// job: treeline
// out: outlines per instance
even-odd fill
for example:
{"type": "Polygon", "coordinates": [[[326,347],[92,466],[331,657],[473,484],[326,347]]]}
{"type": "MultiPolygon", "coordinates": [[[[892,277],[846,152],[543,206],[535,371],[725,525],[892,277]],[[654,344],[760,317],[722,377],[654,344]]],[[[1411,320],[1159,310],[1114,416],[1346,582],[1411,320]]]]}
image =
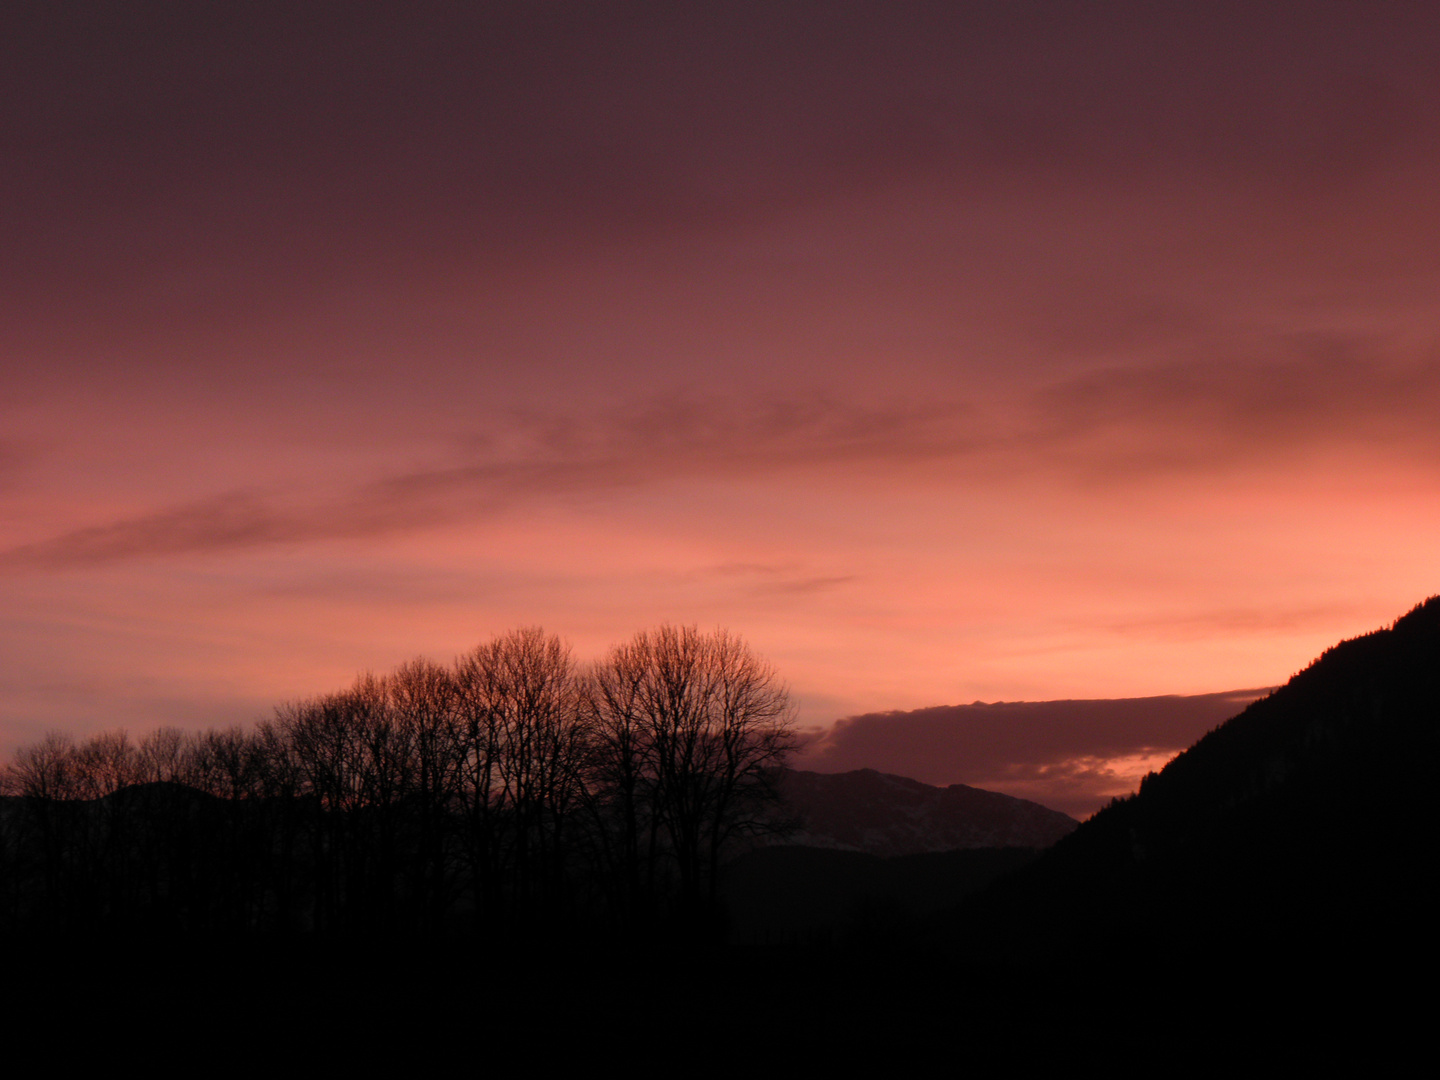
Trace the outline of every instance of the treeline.
{"type": "Polygon", "coordinates": [[[166,727],[135,742],[117,731],[80,741],[55,733],[17,753],[0,775],[0,917],[7,931],[125,926],[170,934],[456,934],[522,928],[529,920],[623,927],[670,918],[693,923],[713,904],[720,861],[739,841],[775,826],[778,774],[795,743],[789,696],[774,670],[733,634],[667,626],[638,635],[594,665],[579,668],[559,639],[532,628],[497,637],[446,667],[420,658],[384,675],[363,675],[347,690],[282,705],[273,719],[252,727],[189,733],[166,727]]]}

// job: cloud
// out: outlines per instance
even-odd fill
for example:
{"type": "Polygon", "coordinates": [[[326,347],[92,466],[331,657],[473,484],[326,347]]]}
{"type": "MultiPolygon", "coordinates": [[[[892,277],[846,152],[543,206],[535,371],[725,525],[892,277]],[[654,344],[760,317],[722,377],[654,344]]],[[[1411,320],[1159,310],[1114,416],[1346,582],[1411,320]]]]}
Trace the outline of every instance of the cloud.
{"type": "Polygon", "coordinates": [[[302,522],[279,513],[255,496],[237,493],[166,509],[143,516],[73,531],[53,538],[0,552],[0,568],[55,568],[104,564],[134,557],[235,549],[304,538],[306,530],[302,522]]]}
{"type": "MultiPolygon", "coordinates": [[[[519,413],[496,425],[499,434],[459,452],[451,462],[383,477],[337,492],[280,491],[228,493],[70,532],[0,552],[0,568],[97,565],[130,558],[233,550],[337,538],[378,536],[476,519],[521,503],[598,496],[664,482],[744,481],[801,475],[851,479],[865,473],[893,482],[910,474],[919,485],[934,466],[970,472],[983,483],[1044,474],[1068,480],[1079,476],[1101,486],[1155,477],[1243,469],[1328,447],[1376,447],[1433,468],[1440,443],[1432,418],[1440,412],[1440,365],[1369,362],[1337,347],[1324,355],[1282,363],[1112,368],[1065,380],[1038,392],[1006,414],[1002,407],[941,400],[860,404],[822,395],[747,401],[667,397],[603,413],[519,413]]],[[[813,577],[785,586],[800,592],[843,584],[845,577],[813,577]]]]}
{"type": "MultiPolygon", "coordinates": [[[[665,480],[765,475],[792,469],[830,469],[863,463],[895,464],[918,459],[941,459],[964,451],[973,439],[958,420],[964,411],[957,406],[861,407],[821,400],[772,402],[738,408],[714,407],[675,398],[597,418],[535,414],[512,418],[507,438],[479,444],[471,460],[434,468],[413,470],[323,495],[297,490],[229,493],[74,531],[0,552],[0,568],[56,568],[105,564],[132,558],[226,551],[346,537],[366,537],[423,529],[498,512],[515,504],[613,492],[665,480]]],[[[779,586],[805,591],[840,583],[839,578],[813,577],[779,586]]]]}
{"type": "Polygon", "coordinates": [[[762,595],[805,595],[828,591],[857,580],[857,575],[815,575],[802,577],[794,577],[757,584],[754,591],[762,595]]]}
{"type": "Polygon", "coordinates": [[[1372,435],[1380,421],[1418,417],[1440,400],[1440,372],[1433,363],[1384,363],[1368,355],[1378,350],[1340,334],[1307,341],[1309,354],[1277,361],[1239,360],[1102,370],[1064,383],[1042,397],[1043,408],[1060,432],[1153,420],[1167,424],[1180,419],[1190,427],[1224,434],[1266,438],[1323,437],[1327,432],[1372,435]]]}
{"type": "Polygon", "coordinates": [[[757,596],[807,595],[828,591],[858,580],[858,575],[826,575],[810,573],[799,563],[776,565],[749,563],[728,563],[708,568],[706,574],[721,578],[748,580],[750,591],[757,596]]]}
{"type": "Polygon", "coordinates": [[[1378,447],[1433,464],[1440,439],[1432,420],[1440,409],[1440,367],[1429,360],[1404,363],[1376,359],[1354,341],[1337,335],[1320,343],[1311,342],[1312,354],[1284,361],[1237,361],[1109,368],[1066,380],[1037,394],[1032,403],[1036,452],[1110,475],[1222,469],[1322,447],[1378,447]]]}
{"type": "Polygon", "coordinates": [[[860,715],[839,720],[830,730],[806,744],[797,766],[829,773],[871,767],[938,785],[959,783],[1021,795],[1072,813],[1091,812],[1144,773],[1132,774],[1138,764],[1160,762],[1183,749],[1267,691],[1249,690],[1204,695],[1037,702],[998,702],[860,715]]]}
{"type": "Polygon", "coordinates": [[[1087,756],[1053,762],[1017,764],[1004,775],[990,778],[982,786],[1011,796],[1037,802],[1079,818],[1087,817],[1111,800],[1135,792],[1146,773],[1161,770],[1177,751],[1173,749],[1112,758],[1087,756]]]}

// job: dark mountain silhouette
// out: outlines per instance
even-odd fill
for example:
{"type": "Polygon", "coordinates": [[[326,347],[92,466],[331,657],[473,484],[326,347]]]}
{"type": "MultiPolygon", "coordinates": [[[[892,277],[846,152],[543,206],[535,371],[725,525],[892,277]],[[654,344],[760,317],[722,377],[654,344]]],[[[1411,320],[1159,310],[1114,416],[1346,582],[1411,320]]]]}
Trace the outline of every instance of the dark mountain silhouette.
{"type": "Polygon", "coordinates": [[[1363,984],[1380,993],[1398,966],[1435,959],[1437,783],[1440,774],[1440,596],[1418,606],[1391,627],[1336,645],[1283,686],[1218,727],[1145,781],[1137,794],[1109,805],[1034,863],[948,917],[935,936],[951,956],[1053,976],[1062,972],[1095,990],[1096,980],[1190,990],[1223,983],[1229,993],[1259,993],[1256,986],[1306,995],[1354,995],[1363,984]]]}
{"type": "MultiPolygon", "coordinates": [[[[493,907],[494,917],[427,924],[429,878],[374,839],[402,841],[425,824],[402,804],[393,823],[375,808],[327,813],[314,798],[224,800],[169,784],[130,788],[99,800],[7,800],[0,804],[0,926],[9,927],[7,960],[26,1001],[50,1000],[81,972],[142,971],[152,984],[188,987],[159,1001],[180,1008],[205,999],[174,973],[199,963],[223,987],[267,987],[276,971],[326,971],[323,981],[287,983],[275,1015],[325,1008],[359,1030],[370,1016],[486,1015],[497,1032],[532,1019],[529,1002],[544,999],[544,1013],[613,1033],[636,1015],[659,1016],[673,1035],[704,1034],[739,1001],[840,1046],[859,1033],[939,1032],[954,1047],[1069,1061],[1077,1052],[1138,1053],[1148,1062],[1207,1049],[1225,1055],[1393,1047],[1429,1027],[1422,981],[1436,958],[1435,836],[1440,820],[1440,598],[1432,598],[1386,629],[1337,645],[1279,689],[1220,726],[1042,854],[1012,847],[881,857],[858,851],[772,846],[730,863],[724,893],[734,935],[654,932],[657,920],[586,921],[583,892],[543,905],[525,896],[493,907]]],[[[942,790],[867,771],[797,783],[871,792],[872,805],[840,811],[812,797],[812,835],[920,843],[945,835],[948,801],[998,807],[987,793],[942,790]]],[[[464,878],[444,879],[449,894],[466,895],[464,878]]],[[[478,901],[456,912],[481,915],[478,901]]]]}
{"type": "Polygon", "coordinates": [[[786,835],[786,843],[859,852],[882,856],[912,855],[966,849],[1015,847],[1044,849],[1075,829],[1078,822],[1066,815],[1029,801],[959,784],[942,788],[868,769],[835,774],[788,770],[781,784],[782,797],[801,825],[786,835]]]}
{"type": "Polygon", "coordinates": [[[1028,801],[957,784],[942,788],[865,768],[837,775],[787,770],[779,784],[789,822],[777,836],[782,841],[745,854],[728,864],[722,890],[734,939],[739,942],[809,942],[893,934],[917,918],[943,910],[1029,862],[1079,824],[1068,816],[1028,801]]]}

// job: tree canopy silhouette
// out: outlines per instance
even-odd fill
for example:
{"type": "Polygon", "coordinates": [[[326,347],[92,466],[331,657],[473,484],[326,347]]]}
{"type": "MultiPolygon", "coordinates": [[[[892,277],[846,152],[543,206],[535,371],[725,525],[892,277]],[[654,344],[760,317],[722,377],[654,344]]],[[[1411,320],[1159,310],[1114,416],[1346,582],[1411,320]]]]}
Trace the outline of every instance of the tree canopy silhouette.
{"type": "Polygon", "coordinates": [[[663,849],[674,862],[682,898],[690,905],[713,896],[722,853],[733,840],[767,829],[766,810],[778,801],[777,773],[796,746],[788,692],[771,666],[754,655],[740,639],[722,630],[706,636],[693,628],[667,626],[637,635],[596,666],[587,685],[586,708],[593,734],[595,795],[621,861],[621,872],[632,888],[639,888],[643,854],[663,849]]]}
{"type": "Polygon", "coordinates": [[[19,752],[0,774],[5,799],[0,834],[5,880],[0,917],[13,928],[74,920],[96,927],[132,923],[163,906],[174,924],[232,931],[296,930],[320,933],[441,932],[566,917],[634,922],[667,913],[689,921],[713,900],[723,857],[775,818],[776,774],[795,745],[789,694],[773,668],[728,631],[664,626],[637,635],[591,667],[580,667],[560,639],[533,627],[498,636],[445,666],[420,658],[383,675],[363,674],[347,689],[280,705],[273,719],[250,728],[194,733],[162,728],[135,744],[122,732],[105,732],[80,742],[56,732],[19,752]],[[189,789],[209,797],[202,804],[176,793],[189,789]],[[149,785],[149,798],[130,798],[137,785],[149,785]]]}

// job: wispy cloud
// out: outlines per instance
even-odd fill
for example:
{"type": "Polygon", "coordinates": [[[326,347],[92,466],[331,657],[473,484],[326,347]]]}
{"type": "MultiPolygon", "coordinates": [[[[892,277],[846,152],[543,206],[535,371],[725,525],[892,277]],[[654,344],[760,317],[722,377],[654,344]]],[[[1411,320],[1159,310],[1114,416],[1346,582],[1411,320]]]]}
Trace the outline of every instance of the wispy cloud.
{"type": "Polygon", "coordinates": [[[806,595],[829,591],[858,580],[858,575],[813,575],[815,576],[793,577],[757,584],[754,591],[760,594],[777,595],[806,595]]]}
{"type": "Polygon", "coordinates": [[[166,508],[151,514],[69,532],[50,539],[16,547],[0,553],[0,568],[55,568],[103,564],[136,557],[234,549],[307,538],[307,523],[279,512],[255,495],[234,493],[190,504],[166,508]]]}
{"type": "Polygon", "coordinates": [[[1428,359],[1403,363],[1378,359],[1349,339],[1309,342],[1311,354],[1286,361],[1238,361],[1103,369],[1060,383],[1038,394],[1032,402],[1034,427],[1026,439],[1037,454],[1111,477],[1226,469],[1320,447],[1365,447],[1386,449],[1433,463],[1440,441],[1433,419],[1440,407],[1440,366],[1428,359]]]}
{"type": "Polygon", "coordinates": [[[770,564],[748,563],[728,563],[708,568],[705,575],[740,581],[756,596],[807,595],[829,591],[860,579],[858,574],[818,574],[798,563],[770,564]]]}
{"type": "MultiPolygon", "coordinates": [[[[933,466],[972,471],[986,483],[1020,475],[1085,476],[1098,485],[1246,467],[1328,446],[1380,448],[1433,467],[1440,442],[1432,417],[1440,413],[1440,365],[1383,363],[1335,351],[1289,363],[1153,367],[1099,371],[1053,385],[1009,409],[943,401],[902,404],[861,404],[822,397],[746,402],[665,398],[634,407],[586,415],[534,413],[510,417],[498,431],[432,468],[414,469],[318,495],[298,489],[228,493],[96,525],[0,552],[0,568],[96,565],[130,558],[232,550],[343,537],[378,536],[480,518],[520,503],[613,493],[663,482],[748,481],[794,475],[848,478],[857,472],[918,484],[933,466]]],[[[796,590],[826,588],[846,579],[821,576],[790,584],[796,590]]],[[[0,446],[0,484],[7,465],[0,446]]]]}
{"type": "MultiPolygon", "coordinates": [[[[610,416],[577,418],[537,415],[515,418],[505,440],[486,443],[466,459],[435,468],[408,471],[318,497],[298,490],[233,492],[77,530],[0,552],[0,568],[56,568],[102,564],[139,557],[214,552],[345,537],[364,537],[428,528],[503,510],[518,503],[631,489],[662,480],[762,475],[789,469],[832,468],[862,462],[894,462],[959,454],[971,443],[956,407],[870,408],[818,401],[801,404],[782,402],[741,409],[709,408],[677,399],[610,416]]],[[[815,576],[787,586],[802,590],[826,587],[840,580],[815,576]]]]}

